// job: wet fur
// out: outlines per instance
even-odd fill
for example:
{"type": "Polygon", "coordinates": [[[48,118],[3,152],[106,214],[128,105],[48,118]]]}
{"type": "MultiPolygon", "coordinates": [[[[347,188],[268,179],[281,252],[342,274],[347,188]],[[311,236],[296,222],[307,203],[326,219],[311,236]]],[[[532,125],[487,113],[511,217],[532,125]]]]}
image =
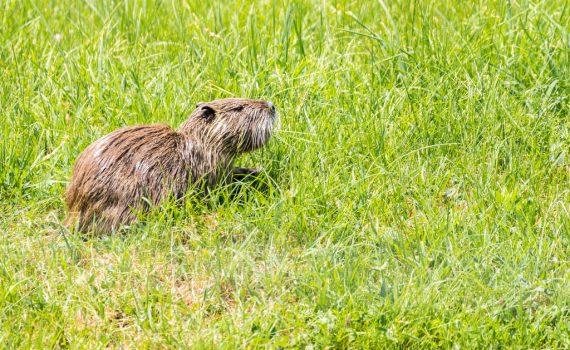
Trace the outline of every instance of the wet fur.
{"type": "Polygon", "coordinates": [[[230,181],[234,172],[236,177],[257,173],[255,169],[239,168],[233,169],[233,161],[239,154],[257,149],[268,141],[277,118],[273,105],[269,102],[244,99],[224,99],[205,103],[199,103],[196,109],[177,131],[166,125],[146,125],[126,127],[115,131],[96,141],[85,149],[76,160],[71,181],[64,197],[69,211],[64,223],[69,227],[76,226],[79,231],[109,232],[118,229],[121,225],[131,223],[136,217],[136,211],[146,211],[168,197],[182,198],[193,183],[207,190],[221,183],[230,181]]]}

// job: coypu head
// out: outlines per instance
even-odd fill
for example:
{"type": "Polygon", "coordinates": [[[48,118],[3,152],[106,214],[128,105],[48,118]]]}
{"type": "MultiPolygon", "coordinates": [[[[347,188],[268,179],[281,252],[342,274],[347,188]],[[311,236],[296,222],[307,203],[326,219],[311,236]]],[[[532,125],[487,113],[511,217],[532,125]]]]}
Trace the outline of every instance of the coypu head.
{"type": "Polygon", "coordinates": [[[277,117],[275,107],[271,102],[238,98],[227,98],[208,102],[201,102],[197,104],[195,109],[188,119],[180,128],[180,132],[187,135],[192,135],[192,138],[197,139],[212,148],[222,153],[233,155],[254,150],[261,147],[270,139],[277,117]]]}

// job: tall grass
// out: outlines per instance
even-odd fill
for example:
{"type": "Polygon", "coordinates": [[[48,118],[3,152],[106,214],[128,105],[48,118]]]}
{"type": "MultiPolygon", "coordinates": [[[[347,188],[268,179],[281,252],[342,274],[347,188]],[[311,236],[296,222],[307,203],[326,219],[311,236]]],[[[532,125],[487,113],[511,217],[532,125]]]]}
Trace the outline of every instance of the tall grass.
{"type": "Polygon", "coordinates": [[[93,1],[1,0],[0,11],[0,342],[5,348],[86,347],[297,348],[478,347],[562,348],[570,346],[570,118],[570,4],[566,1],[366,1],[344,0],[189,1],[103,0],[93,1]],[[167,203],[118,236],[90,237],[67,233],[60,224],[65,211],[62,196],[74,159],[89,143],[119,127],[140,123],[181,124],[199,101],[232,96],[273,100],[281,117],[281,130],[265,149],[239,159],[240,166],[263,165],[266,190],[245,184],[222,189],[211,202],[189,200],[182,207],[167,203]]]}

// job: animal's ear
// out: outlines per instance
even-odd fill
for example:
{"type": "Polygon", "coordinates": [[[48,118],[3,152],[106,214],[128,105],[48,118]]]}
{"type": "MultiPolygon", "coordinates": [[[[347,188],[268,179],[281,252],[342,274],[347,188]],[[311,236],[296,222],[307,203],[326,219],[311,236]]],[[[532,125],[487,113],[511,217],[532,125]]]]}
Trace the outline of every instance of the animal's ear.
{"type": "Polygon", "coordinates": [[[197,108],[205,104],[205,102],[197,102],[195,108],[197,108]]]}
{"type": "Polygon", "coordinates": [[[203,104],[198,107],[199,109],[199,114],[201,118],[207,120],[205,121],[209,121],[213,119],[215,115],[215,110],[211,107],[205,104],[203,104]]]}

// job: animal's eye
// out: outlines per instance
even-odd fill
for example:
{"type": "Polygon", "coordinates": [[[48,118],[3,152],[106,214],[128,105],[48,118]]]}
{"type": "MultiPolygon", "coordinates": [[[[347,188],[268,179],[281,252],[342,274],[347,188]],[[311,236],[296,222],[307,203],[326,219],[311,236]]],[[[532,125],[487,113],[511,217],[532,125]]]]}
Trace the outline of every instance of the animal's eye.
{"type": "Polygon", "coordinates": [[[232,110],[239,112],[243,110],[245,108],[243,107],[245,106],[241,105],[236,107],[232,110]]]}

